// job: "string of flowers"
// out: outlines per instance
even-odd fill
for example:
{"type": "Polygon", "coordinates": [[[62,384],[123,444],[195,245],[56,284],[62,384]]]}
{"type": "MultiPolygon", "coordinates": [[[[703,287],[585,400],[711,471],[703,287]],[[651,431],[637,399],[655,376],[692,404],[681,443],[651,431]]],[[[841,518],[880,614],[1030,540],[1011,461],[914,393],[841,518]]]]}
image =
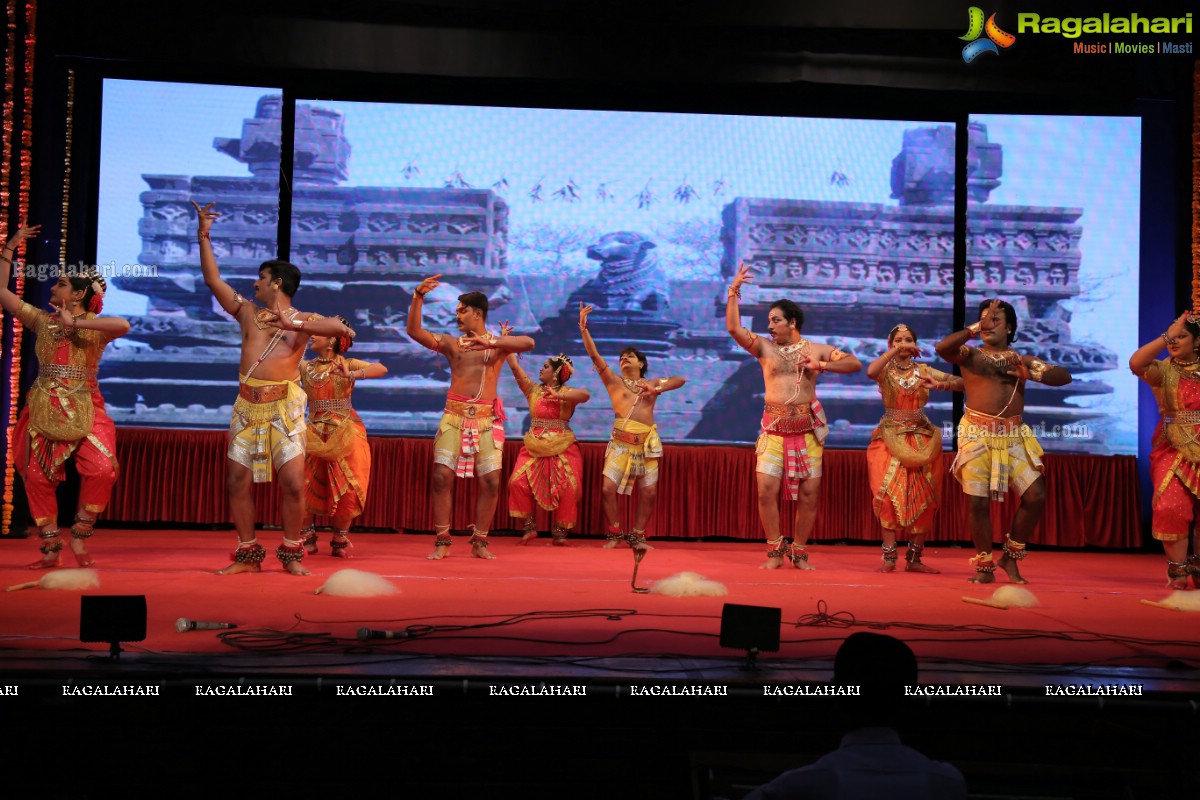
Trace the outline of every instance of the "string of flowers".
{"type": "MultiPolygon", "coordinates": [[[[0,171],[0,241],[7,241],[9,230],[6,214],[11,199],[8,193],[13,159],[12,143],[18,142],[17,224],[28,219],[31,192],[33,85],[36,37],[36,1],[30,0],[24,4],[22,96],[21,118],[18,126],[15,113],[16,63],[16,45],[18,10],[16,0],[7,0],[6,46],[2,122],[5,140],[0,171]]],[[[9,534],[12,522],[15,473],[15,464],[12,449],[20,390],[22,326],[15,318],[12,325],[11,365],[9,375],[8,409],[5,436],[6,440],[3,503],[0,512],[0,533],[9,534]]],[[[14,267],[15,283],[14,290],[18,297],[23,297],[25,278],[24,271],[14,267]]]]}
{"type": "Polygon", "coordinates": [[[1192,187],[1192,310],[1200,313],[1200,62],[1194,66],[1193,117],[1193,125],[1192,142],[1193,146],[1192,163],[1193,172],[1192,187]]]}

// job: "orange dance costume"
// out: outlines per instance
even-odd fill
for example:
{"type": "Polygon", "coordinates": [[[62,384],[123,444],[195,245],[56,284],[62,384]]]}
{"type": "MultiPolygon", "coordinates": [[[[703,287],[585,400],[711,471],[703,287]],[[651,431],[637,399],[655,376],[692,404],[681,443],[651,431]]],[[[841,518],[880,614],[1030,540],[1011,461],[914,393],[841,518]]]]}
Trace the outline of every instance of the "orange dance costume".
{"type": "Polygon", "coordinates": [[[362,514],[365,505],[370,478],[371,458],[365,425],[350,403],[355,380],[340,373],[339,366],[342,362],[350,373],[370,366],[368,362],[336,356],[327,362],[319,358],[300,362],[300,382],[307,396],[309,413],[305,457],[305,507],[308,514],[352,519],[362,514]]]}
{"type": "Polygon", "coordinates": [[[524,379],[519,385],[528,400],[532,418],[509,483],[508,491],[510,516],[530,520],[536,511],[534,503],[548,511],[554,512],[556,537],[565,537],[565,532],[574,527],[577,521],[580,480],[582,473],[582,455],[569,422],[577,404],[554,393],[545,386],[524,379]]]}
{"type": "Polygon", "coordinates": [[[1175,541],[1188,538],[1189,527],[1200,508],[1200,364],[1180,365],[1171,360],[1153,362],[1140,376],[1151,386],[1159,407],[1161,418],[1154,432],[1149,460],[1153,492],[1152,536],[1159,541],[1175,541]]]}
{"type": "Polygon", "coordinates": [[[921,378],[928,377],[939,382],[950,381],[953,377],[923,364],[917,364],[907,373],[888,367],[877,379],[886,412],[875,430],[866,452],[869,484],[872,492],[874,513],[886,530],[923,534],[930,532],[934,515],[940,503],[940,489],[945,472],[941,431],[927,419],[924,409],[930,395],[921,378]]]}
{"type": "MultiPolygon", "coordinates": [[[[115,425],[106,413],[96,376],[102,353],[113,337],[104,332],[65,327],[59,318],[23,302],[15,317],[35,335],[39,371],[15,427],[13,443],[15,465],[24,482],[31,512],[37,526],[43,530],[57,520],[56,488],[63,478],[65,461],[73,456],[81,478],[80,509],[94,517],[107,508],[118,473],[115,425]]],[[[79,319],[94,319],[96,315],[88,312],[79,319]]]]}

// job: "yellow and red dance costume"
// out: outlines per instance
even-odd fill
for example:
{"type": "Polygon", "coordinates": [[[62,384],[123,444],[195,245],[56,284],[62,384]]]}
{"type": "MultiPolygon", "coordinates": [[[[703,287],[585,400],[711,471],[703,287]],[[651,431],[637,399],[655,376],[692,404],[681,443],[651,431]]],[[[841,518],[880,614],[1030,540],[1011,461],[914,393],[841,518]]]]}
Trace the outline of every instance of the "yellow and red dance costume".
{"type": "MultiPolygon", "coordinates": [[[[365,426],[350,402],[356,380],[340,373],[342,363],[349,373],[367,369],[369,362],[345,358],[339,355],[324,363],[319,359],[301,361],[299,368],[301,383],[307,397],[309,411],[306,442],[305,469],[305,509],[308,514],[336,518],[348,522],[363,514],[370,480],[371,456],[365,426]]],[[[339,530],[332,543],[335,556],[349,544],[345,530],[339,530]]]]}
{"type": "MultiPolygon", "coordinates": [[[[1188,539],[1190,528],[1200,509],[1200,364],[1181,365],[1171,359],[1152,362],[1140,376],[1151,386],[1159,407],[1161,418],[1154,432],[1149,460],[1153,490],[1152,507],[1152,536],[1159,541],[1174,542],[1188,539]]],[[[1200,588],[1200,556],[1193,552],[1185,563],[1168,562],[1168,577],[1172,588],[1185,588],[1189,574],[1195,587],[1200,588]]]]}
{"type": "Polygon", "coordinates": [[[559,396],[545,386],[524,379],[519,386],[529,401],[531,423],[509,482],[508,491],[510,516],[526,520],[530,524],[536,511],[535,504],[554,514],[553,541],[558,544],[564,544],[568,531],[576,526],[582,467],[582,454],[569,424],[577,403],[559,396]]]}
{"type": "MultiPolygon", "coordinates": [[[[306,427],[305,422],[306,395],[296,381],[270,381],[239,375],[239,395],[234,405],[230,427],[230,437],[227,455],[229,459],[251,470],[254,483],[272,482],[274,470],[305,454],[306,427]]],[[[265,559],[265,550],[256,538],[246,542],[241,542],[231,556],[234,562],[258,565],[265,559]]],[[[285,564],[303,559],[304,549],[301,543],[288,540],[285,534],[284,541],[276,550],[277,557],[285,564]]]]}
{"type": "MultiPolygon", "coordinates": [[[[805,480],[822,476],[823,444],[828,434],[827,420],[821,403],[815,399],[804,403],[765,403],[764,412],[760,422],[760,434],[756,442],[756,471],[782,480],[785,489],[793,501],[798,500],[800,483],[805,480]]],[[[808,554],[798,547],[793,551],[788,540],[781,535],[777,540],[768,540],[768,557],[807,560],[808,554]]]]}
{"type": "MultiPolygon", "coordinates": [[[[1011,487],[1020,496],[1044,474],[1043,450],[1028,425],[1024,424],[1021,415],[998,417],[966,407],[958,427],[959,448],[950,470],[967,495],[988,498],[995,502],[1003,502],[1011,487]]],[[[1023,560],[1027,553],[1026,543],[1014,540],[1007,534],[1003,546],[1004,555],[1015,561],[1023,560]]],[[[989,551],[980,553],[970,560],[978,573],[991,573],[996,567],[989,551]]]]}
{"type": "Polygon", "coordinates": [[[448,467],[460,478],[469,478],[499,470],[502,465],[502,452],[505,439],[503,423],[506,419],[501,399],[497,397],[494,401],[484,401],[451,392],[447,395],[446,408],[438,426],[434,444],[434,462],[448,467]]]}
{"type": "MultiPolygon", "coordinates": [[[[113,337],[103,332],[65,327],[59,318],[23,302],[15,317],[35,335],[39,374],[29,392],[13,433],[14,463],[24,482],[31,512],[43,538],[42,552],[48,557],[62,549],[57,530],[50,534],[46,528],[57,523],[56,489],[64,476],[64,462],[73,456],[81,479],[79,515],[70,533],[79,540],[90,536],[95,518],[107,508],[118,473],[115,425],[106,413],[96,376],[102,353],[113,337]]],[[[89,312],[81,318],[91,320],[97,315],[89,312]]]]}
{"type": "Polygon", "coordinates": [[[617,485],[617,494],[631,495],[634,485],[647,486],[657,483],[659,463],[663,453],[662,444],[655,424],[648,425],[631,419],[623,418],[615,422],[605,454],[603,474],[617,485]]]}
{"type": "MultiPolygon", "coordinates": [[[[503,424],[506,419],[501,398],[485,401],[448,391],[445,411],[439,423],[434,443],[434,462],[452,469],[458,479],[485,475],[501,469],[505,436],[503,424]]],[[[445,529],[435,528],[435,547],[449,547],[452,543],[448,524],[445,529]]],[[[472,525],[473,532],[469,542],[473,547],[487,548],[486,532],[477,532],[472,525]]]]}
{"type": "MultiPolygon", "coordinates": [[[[924,412],[930,392],[921,379],[927,377],[939,383],[951,381],[954,377],[923,364],[915,364],[916,368],[904,376],[888,366],[877,379],[885,411],[880,423],[873,432],[866,453],[869,485],[872,493],[874,513],[884,529],[910,536],[906,560],[912,565],[919,562],[923,544],[913,544],[912,537],[929,534],[940,500],[941,485],[945,472],[941,430],[930,422],[924,412]]],[[[884,545],[885,568],[894,565],[897,557],[895,545],[890,548],[884,545]]]]}

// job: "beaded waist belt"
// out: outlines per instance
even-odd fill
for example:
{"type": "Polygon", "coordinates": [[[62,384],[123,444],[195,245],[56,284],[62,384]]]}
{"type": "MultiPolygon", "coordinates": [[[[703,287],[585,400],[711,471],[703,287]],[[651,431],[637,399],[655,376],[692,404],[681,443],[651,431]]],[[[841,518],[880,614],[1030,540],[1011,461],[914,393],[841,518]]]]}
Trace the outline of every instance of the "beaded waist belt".
{"type": "Polygon", "coordinates": [[[447,399],[445,411],[458,416],[468,418],[489,418],[494,416],[493,402],[473,403],[451,400],[447,399]]]}
{"type": "Polygon", "coordinates": [[[559,419],[539,418],[533,417],[530,424],[531,429],[535,429],[556,430],[560,431],[569,430],[566,420],[559,419]]]}
{"type": "Polygon", "coordinates": [[[96,381],[96,371],[77,366],[52,364],[41,365],[39,372],[41,377],[86,381],[96,381]]]}
{"type": "Polygon", "coordinates": [[[771,403],[769,402],[765,404],[765,412],[771,416],[780,417],[807,417],[811,418],[811,403],[802,403],[793,405],[778,403],[771,403]]]}
{"type": "Polygon", "coordinates": [[[288,396],[289,388],[288,383],[272,384],[261,386],[251,386],[242,382],[239,386],[239,393],[241,397],[249,402],[258,404],[275,402],[284,399],[288,396]]]}
{"type": "Polygon", "coordinates": [[[925,412],[921,409],[909,410],[903,409],[885,408],[883,419],[887,421],[905,423],[919,423],[928,422],[925,412]]]}
{"type": "Polygon", "coordinates": [[[1023,424],[1021,415],[1002,418],[985,415],[968,410],[961,419],[960,424],[966,424],[987,430],[996,433],[1011,433],[1021,428],[1023,424]]]}
{"type": "Polygon", "coordinates": [[[813,416],[810,403],[804,403],[792,405],[773,403],[765,403],[764,416],[762,427],[764,432],[776,435],[789,435],[809,433],[815,430],[818,423],[813,416]]]}
{"type": "Polygon", "coordinates": [[[1186,409],[1177,412],[1172,416],[1163,417],[1164,424],[1178,424],[1193,425],[1200,424],[1200,410],[1190,410],[1186,409]]]}
{"type": "Polygon", "coordinates": [[[313,412],[319,412],[337,410],[353,411],[350,398],[338,398],[334,399],[317,400],[312,403],[311,408],[313,412]]]}
{"type": "Polygon", "coordinates": [[[632,445],[640,445],[644,443],[648,434],[636,434],[616,429],[612,430],[612,440],[632,445]]]}

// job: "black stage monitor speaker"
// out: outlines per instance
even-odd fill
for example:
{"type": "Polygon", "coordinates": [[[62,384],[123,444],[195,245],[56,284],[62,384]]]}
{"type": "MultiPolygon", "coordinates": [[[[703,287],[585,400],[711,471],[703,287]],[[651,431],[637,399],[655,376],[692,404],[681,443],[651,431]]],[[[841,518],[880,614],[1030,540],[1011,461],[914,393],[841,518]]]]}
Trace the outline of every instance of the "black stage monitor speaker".
{"type": "Polygon", "coordinates": [[[80,624],[80,642],[104,642],[110,644],[110,655],[115,659],[121,651],[119,642],[136,642],[145,640],[147,627],[147,608],[145,595],[127,596],[85,596],[81,597],[80,624]]]}
{"type": "Polygon", "coordinates": [[[725,604],[722,611],[720,634],[720,645],[724,647],[752,651],[778,651],[780,643],[781,609],[777,608],[730,604],[725,604]]]}

